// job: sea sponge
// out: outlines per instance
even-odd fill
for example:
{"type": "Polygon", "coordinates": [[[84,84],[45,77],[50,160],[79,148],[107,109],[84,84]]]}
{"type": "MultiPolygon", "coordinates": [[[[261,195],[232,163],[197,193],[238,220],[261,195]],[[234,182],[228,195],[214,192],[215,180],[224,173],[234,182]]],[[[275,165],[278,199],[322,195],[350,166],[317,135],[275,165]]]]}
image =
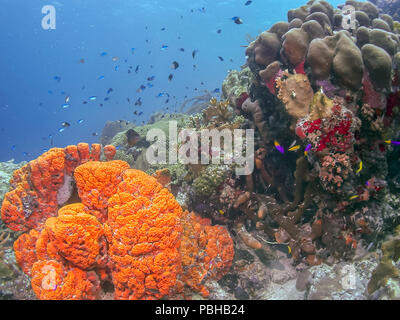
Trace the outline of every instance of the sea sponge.
{"type": "Polygon", "coordinates": [[[100,282],[97,276],[94,272],[87,272],[77,268],[67,268],[61,263],[54,260],[48,261],[39,261],[34,264],[32,268],[32,288],[38,298],[42,300],[93,300],[98,297],[100,290],[100,282]]]}
{"type": "Polygon", "coordinates": [[[69,146],[65,148],[53,148],[43,154],[20,169],[14,172],[10,191],[5,195],[1,211],[3,221],[9,228],[15,231],[25,231],[37,228],[44,223],[48,217],[55,216],[59,205],[64,203],[66,198],[65,192],[72,189],[64,188],[64,182],[70,183],[68,177],[70,177],[74,169],[79,165],[90,160],[98,160],[100,157],[101,146],[97,144],[93,144],[91,150],[88,144],[81,143],[76,146],[69,146]]]}
{"type": "Polygon", "coordinates": [[[392,60],[388,53],[384,50],[372,44],[367,44],[362,47],[362,54],[364,63],[369,74],[371,80],[376,90],[381,91],[385,89],[390,90],[391,82],[392,60]]]}
{"type": "Polygon", "coordinates": [[[314,94],[307,76],[302,74],[293,74],[295,75],[290,75],[285,79],[280,78],[277,82],[279,89],[278,98],[284,103],[286,110],[290,115],[296,119],[301,118],[305,116],[309,113],[309,108],[313,98],[314,94]]]}
{"type": "Polygon", "coordinates": [[[211,227],[211,220],[206,218],[201,218],[194,213],[185,212],[183,222],[183,235],[181,244],[179,249],[182,257],[182,266],[185,271],[182,275],[182,280],[190,287],[200,292],[206,297],[210,294],[203,282],[207,279],[219,280],[231,267],[234,254],[233,242],[226,228],[217,225],[211,227]]]}
{"type": "MultiPolygon", "coordinates": [[[[104,293],[101,286],[103,281],[113,281],[114,299],[150,299],[175,298],[182,293],[185,286],[198,291],[206,297],[209,291],[205,288],[205,281],[211,279],[220,279],[230,268],[233,257],[233,243],[227,230],[221,226],[211,226],[211,221],[183,211],[171,193],[153,177],[139,170],[130,169],[128,164],[119,160],[106,162],[89,161],[77,167],[73,173],[78,191],[83,203],[73,203],[60,208],[57,216],[52,216],[27,233],[21,235],[14,244],[16,259],[25,273],[31,276],[32,288],[39,299],[95,299],[104,293]]],[[[100,150],[96,148],[96,157],[100,156],[100,150]]],[[[90,159],[90,153],[85,153],[85,159],[90,159]]],[[[21,177],[20,173],[15,177],[21,177]]]]}
{"type": "Polygon", "coordinates": [[[16,240],[13,245],[14,250],[16,259],[16,261],[21,268],[23,272],[30,276],[31,276],[31,271],[33,264],[37,261],[36,250],[36,243],[39,237],[40,233],[36,230],[32,229],[29,233],[25,233],[20,236],[16,240]]]}
{"type": "Polygon", "coordinates": [[[117,186],[122,180],[122,173],[130,167],[127,163],[120,160],[115,160],[109,163],[94,161],[90,162],[83,166],[79,166],[75,171],[74,174],[79,196],[83,204],[86,206],[87,210],[97,217],[101,222],[105,222],[107,215],[108,200],[116,191],[117,186]]]}
{"type": "Polygon", "coordinates": [[[84,212],[84,204],[78,203],[65,206],[58,211],[58,216],[47,219],[45,226],[49,239],[57,249],[58,254],[77,267],[81,269],[88,269],[94,266],[102,265],[101,258],[101,253],[106,249],[103,226],[93,215],[84,212]]]}
{"type": "Polygon", "coordinates": [[[333,107],[334,105],[334,101],[328,98],[325,94],[320,91],[316,93],[315,94],[312,101],[310,115],[310,119],[313,121],[319,119],[328,118],[331,116],[333,107]]]}
{"type": "Polygon", "coordinates": [[[161,298],[175,293],[177,284],[177,276],[180,266],[180,256],[178,251],[182,229],[180,221],[182,214],[182,209],[169,191],[161,186],[155,179],[141,171],[130,169],[123,172],[123,181],[118,185],[116,193],[108,200],[108,219],[106,225],[112,276],[115,289],[115,299],[132,299],[161,298]]]}

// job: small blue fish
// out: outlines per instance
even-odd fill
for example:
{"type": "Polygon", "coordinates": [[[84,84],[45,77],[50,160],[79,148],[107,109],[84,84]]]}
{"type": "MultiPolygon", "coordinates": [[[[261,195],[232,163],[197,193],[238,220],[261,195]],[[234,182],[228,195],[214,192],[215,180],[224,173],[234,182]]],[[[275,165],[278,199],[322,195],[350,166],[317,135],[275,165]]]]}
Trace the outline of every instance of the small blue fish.
{"type": "Polygon", "coordinates": [[[218,88],[217,88],[213,90],[213,93],[220,93],[220,89],[218,88]]]}
{"type": "Polygon", "coordinates": [[[122,146],[116,146],[116,150],[119,150],[121,147],[122,146]]]}
{"type": "Polygon", "coordinates": [[[64,128],[60,128],[58,131],[61,133],[66,129],[64,128]]]}
{"type": "Polygon", "coordinates": [[[16,145],[12,145],[11,149],[14,151],[16,149],[16,145]]]}
{"type": "Polygon", "coordinates": [[[135,50],[135,48],[131,48],[131,50],[132,56],[134,54],[135,50]]]}
{"type": "Polygon", "coordinates": [[[77,122],[79,124],[81,124],[85,121],[83,119],[79,119],[77,122]]]}
{"type": "Polygon", "coordinates": [[[240,17],[238,17],[236,16],[231,19],[237,24],[243,24],[243,22],[240,17]]]}
{"type": "Polygon", "coordinates": [[[168,47],[168,45],[162,45],[161,50],[163,50],[163,51],[167,49],[168,47]]]}
{"type": "Polygon", "coordinates": [[[94,101],[98,98],[96,96],[92,96],[88,98],[89,100],[94,101]]]}
{"type": "Polygon", "coordinates": [[[105,97],[104,100],[104,101],[108,101],[110,98],[109,97],[105,97]]]}
{"type": "Polygon", "coordinates": [[[111,94],[109,93],[113,92],[113,90],[114,89],[110,88],[107,90],[107,94],[111,94]]]}
{"type": "Polygon", "coordinates": [[[70,104],[63,104],[62,107],[64,109],[66,109],[70,107],[70,104]]]}
{"type": "Polygon", "coordinates": [[[118,65],[117,66],[116,65],[114,69],[116,70],[114,71],[117,71],[119,70],[119,65],[118,65]]]}
{"type": "Polygon", "coordinates": [[[99,55],[102,56],[106,56],[107,54],[107,52],[103,52],[99,55]]]}
{"type": "Polygon", "coordinates": [[[148,81],[153,81],[155,78],[155,76],[150,76],[152,77],[148,77],[147,80],[148,81]]]}
{"type": "Polygon", "coordinates": [[[53,91],[52,90],[48,90],[48,92],[49,94],[53,94],[53,91]]]}
{"type": "Polygon", "coordinates": [[[101,76],[99,76],[98,80],[103,80],[105,78],[102,74],[101,76]]]}
{"type": "Polygon", "coordinates": [[[160,93],[155,97],[161,97],[165,95],[165,94],[166,93],[162,92],[160,93]]]}
{"type": "Polygon", "coordinates": [[[154,87],[154,85],[150,83],[147,83],[147,87],[150,88],[154,87]]]}
{"type": "Polygon", "coordinates": [[[59,82],[61,81],[61,77],[57,76],[54,76],[53,79],[59,82]]]}
{"type": "Polygon", "coordinates": [[[252,2],[253,1],[249,0],[243,5],[247,6],[251,4],[252,2]]]}

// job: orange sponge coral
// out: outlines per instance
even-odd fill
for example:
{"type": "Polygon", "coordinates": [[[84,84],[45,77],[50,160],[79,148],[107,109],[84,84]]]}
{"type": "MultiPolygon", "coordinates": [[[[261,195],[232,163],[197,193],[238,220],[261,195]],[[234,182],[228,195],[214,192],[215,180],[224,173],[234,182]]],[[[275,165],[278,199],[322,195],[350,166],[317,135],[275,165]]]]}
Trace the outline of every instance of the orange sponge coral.
{"type": "MultiPolygon", "coordinates": [[[[25,168],[16,172],[13,188],[2,210],[9,218],[16,214],[18,218],[12,226],[35,227],[28,233],[21,235],[14,244],[17,260],[22,269],[32,277],[32,288],[39,299],[95,299],[102,293],[101,284],[106,281],[113,281],[114,299],[148,299],[175,298],[182,293],[185,285],[207,296],[208,292],[204,285],[206,279],[218,279],[229,270],[233,257],[233,243],[226,229],[221,226],[211,226],[210,220],[199,218],[194,214],[184,213],[172,194],[154,178],[141,171],[130,169],[128,164],[122,161],[98,162],[90,159],[100,157],[100,149],[95,147],[90,154],[85,143],[77,146],[53,150],[25,168]],[[34,192],[45,209],[49,202],[54,212],[50,210],[46,221],[39,214],[35,222],[28,224],[31,215],[24,220],[25,211],[10,200],[18,201],[19,197],[11,198],[17,188],[21,192],[34,192]],[[82,203],[69,204],[59,209],[57,215],[57,181],[62,182],[61,175],[74,177],[82,203]],[[47,185],[35,182],[41,193],[29,183],[32,177],[29,168],[34,166],[49,167],[50,162],[54,174],[41,173],[49,180],[47,185]],[[85,163],[75,167],[81,160],[85,163]]],[[[37,180],[41,171],[35,169],[37,180]]]]}
{"type": "Polygon", "coordinates": [[[116,193],[117,187],[122,180],[122,173],[127,169],[129,169],[129,164],[119,160],[106,163],[96,161],[92,161],[80,166],[75,170],[74,175],[80,199],[87,209],[90,212],[98,218],[100,222],[105,222],[107,215],[107,207],[109,198],[116,193]]]}
{"type": "Polygon", "coordinates": [[[180,249],[182,257],[182,264],[184,272],[181,279],[190,287],[199,292],[206,297],[210,294],[204,285],[205,280],[213,279],[218,280],[230,269],[234,255],[234,251],[233,242],[226,228],[217,225],[212,227],[210,219],[200,217],[193,213],[185,212],[185,219],[183,224],[184,228],[184,233],[180,249]]]}
{"type": "Polygon", "coordinates": [[[55,216],[59,205],[63,205],[69,198],[72,192],[72,173],[77,166],[90,160],[98,160],[100,157],[101,146],[97,144],[93,144],[90,151],[89,144],[81,143],[76,146],[69,146],[65,148],[53,148],[15,172],[11,181],[11,190],[5,195],[1,211],[2,219],[9,228],[15,231],[26,231],[40,227],[48,217],[55,216]]]}
{"type": "Polygon", "coordinates": [[[26,274],[31,275],[31,271],[33,264],[37,261],[36,248],[36,243],[39,237],[39,232],[33,229],[28,233],[23,234],[15,241],[13,246],[14,248],[16,260],[18,264],[21,268],[26,274]]]}
{"type": "Polygon", "coordinates": [[[118,186],[116,194],[109,199],[108,216],[108,229],[109,255],[112,262],[112,275],[115,288],[115,299],[143,299],[160,298],[176,293],[177,277],[180,266],[180,256],[178,251],[182,229],[180,221],[182,210],[171,193],[166,189],[154,178],[141,171],[131,169],[124,171],[123,180],[118,186]]]}
{"type": "Polygon", "coordinates": [[[87,272],[77,268],[68,269],[61,263],[54,260],[48,261],[39,261],[34,264],[32,268],[32,278],[31,282],[33,290],[38,298],[44,300],[79,300],[88,299],[92,300],[97,298],[100,292],[100,282],[94,271],[87,272]]]}
{"type": "Polygon", "coordinates": [[[50,240],[56,248],[59,255],[77,267],[82,269],[86,269],[103,264],[102,259],[104,256],[100,253],[104,253],[106,246],[102,224],[97,220],[95,216],[85,213],[83,204],[79,203],[66,206],[59,210],[58,217],[53,217],[48,219],[45,224],[45,228],[48,234],[50,240]]]}

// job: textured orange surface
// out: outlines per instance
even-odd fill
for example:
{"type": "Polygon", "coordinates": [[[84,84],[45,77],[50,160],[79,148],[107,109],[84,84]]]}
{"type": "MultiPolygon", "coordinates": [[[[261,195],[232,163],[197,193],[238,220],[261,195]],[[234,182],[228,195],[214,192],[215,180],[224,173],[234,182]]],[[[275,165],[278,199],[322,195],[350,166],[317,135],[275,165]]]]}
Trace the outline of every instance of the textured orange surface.
{"type": "Polygon", "coordinates": [[[95,215],[102,223],[107,219],[107,213],[108,199],[116,193],[117,187],[122,180],[122,173],[127,169],[129,169],[129,164],[119,160],[108,162],[91,161],[75,169],[74,176],[78,191],[79,196],[82,202],[86,207],[88,211],[95,215]]]}
{"type": "Polygon", "coordinates": [[[116,153],[116,149],[115,146],[111,145],[108,145],[103,148],[104,154],[106,158],[108,161],[113,159],[116,153]]]}
{"type": "Polygon", "coordinates": [[[1,211],[1,217],[4,223],[11,229],[15,231],[27,231],[31,229],[36,229],[41,227],[48,217],[57,215],[58,205],[57,198],[58,192],[63,186],[65,174],[71,176],[75,168],[81,164],[91,160],[98,160],[100,157],[101,146],[98,144],[93,144],[90,150],[88,143],[81,143],[76,146],[69,146],[65,148],[53,148],[43,154],[20,169],[15,171],[11,183],[10,191],[5,195],[1,211]]]}
{"type": "Polygon", "coordinates": [[[88,299],[92,300],[98,297],[100,290],[100,283],[96,274],[92,271],[88,272],[82,270],[78,268],[71,268],[67,269],[62,263],[54,260],[47,261],[39,261],[34,264],[32,270],[32,278],[31,282],[33,290],[38,298],[42,300],[84,300],[88,299]]]}
{"type": "MultiPolygon", "coordinates": [[[[98,158],[101,150],[96,146],[90,154],[87,143],[61,149],[56,149],[38,158],[32,166],[48,167],[51,162],[53,175],[41,174],[47,179],[49,196],[44,192],[46,188],[37,181],[37,188],[42,187],[41,199],[44,207],[47,203],[45,198],[52,202],[56,181],[62,181],[60,173],[70,172],[75,179],[77,190],[82,202],[70,204],[58,209],[57,203],[48,220],[38,219],[35,228],[19,237],[14,245],[17,260],[23,271],[32,277],[32,288],[39,299],[97,299],[102,292],[100,284],[110,281],[114,284],[114,299],[154,299],[182,297],[185,285],[205,296],[209,294],[204,284],[207,279],[220,279],[230,268],[233,257],[233,243],[227,230],[221,226],[211,226],[211,221],[183,211],[171,193],[153,177],[139,170],[130,169],[128,164],[119,160],[106,162],[90,161],[91,157],[98,158]],[[76,167],[72,164],[80,161],[86,162],[76,167]]],[[[32,188],[28,182],[31,177],[29,170],[23,168],[15,172],[13,191],[18,188],[22,191],[32,188]]],[[[41,168],[35,170],[37,180],[40,176],[41,168]]],[[[10,203],[5,206],[7,214],[10,206],[16,204],[10,203]]],[[[23,220],[19,225],[28,226],[23,220]]]]}
{"type": "Polygon", "coordinates": [[[38,231],[33,229],[28,233],[23,234],[15,241],[13,246],[17,263],[26,274],[31,275],[32,265],[37,261],[36,248],[36,243],[38,239],[39,235],[38,231]]]}
{"type": "Polygon", "coordinates": [[[180,255],[178,251],[182,229],[180,221],[182,210],[171,193],[166,189],[154,178],[141,171],[131,169],[124,171],[123,180],[118,186],[116,194],[109,199],[108,218],[107,224],[108,228],[109,255],[112,263],[112,275],[115,288],[115,299],[158,299],[175,293],[177,276],[180,266],[180,255]]]}
{"type": "Polygon", "coordinates": [[[84,269],[88,269],[94,266],[101,265],[101,254],[106,246],[105,241],[103,227],[101,223],[93,215],[85,213],[83,204],[79,203],[66,206],[59,210],[58,217],[53,217],[48,219],[45,224],[45,228],[48,234],[49,239],[56,248],[59,255],[77,267],[84,269]]]}
{"type": "Polygon", "coordinates": [[[211,221],[206,218],[202,218],[193,213],[185,212],[184,233],[180,249],[183,269],[182,280],[190,287],[199,292],[206,297],[210,294],[204,285],[205,279],[211,279],[218,280],[230,269],[234,255],[234,251],[233,242],[226,228],[217,225],[211,227],[211,221]]]}

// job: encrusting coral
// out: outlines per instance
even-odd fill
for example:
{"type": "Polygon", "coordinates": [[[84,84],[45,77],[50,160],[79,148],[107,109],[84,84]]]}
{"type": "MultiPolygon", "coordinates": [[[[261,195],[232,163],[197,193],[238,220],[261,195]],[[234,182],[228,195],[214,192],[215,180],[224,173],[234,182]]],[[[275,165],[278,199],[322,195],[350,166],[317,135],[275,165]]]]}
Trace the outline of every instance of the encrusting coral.
{"type": "MultiPolygon", "coordinates": [[[[59,173],[55,191],[61,182],[60,173],[68,172],[73,178],[80,201],[62,206],[55,203],[50,210],[37,212],[35,222],[30,224],[23,220],[22,209],[13,207],[12,197],[7,194],[2,210],[7,225],[27,231],[15,241],[14,246],[17,261],[25,273],[32,277],[32,288],[39,299],[98,299],[103,297],[105,283],[112,282],[114,299],[149,299],[172,298],[185,295],[189,287],[207,297],[206,281],[222,277],[230,268],[234,254],[232,238],[223,226],[212,226],[211,221],[182,210],[172,194],[154,178],[139,170],[131,169],[127,163],[119,160],[104,162],[96,161],[100,156],[100,148],[94,147],[95,154],[91,154],[83,143],[75,147],[71,146],[64,149],[51,150],[29,164],[31,168],[49,158],[58,165],[51,171],[59,173]],[[76,165],[65,165],[65,149],[70,154],[75,151],[84,156],[76,157],[76,165]]],[[[30,175],[26,175],[16,183],[22,173],[16,172],[12,189],[9,193],[14,194],[14,188],[30,188],[30,175]]],[[[52,205],[55,196],[52,189],[47,189],[51,196],[47,198],[42,188],[42,206],[45,207],[48,198],[52,205]]],[[[25,205],[24,210],[31,209],[25,205]]]]}

